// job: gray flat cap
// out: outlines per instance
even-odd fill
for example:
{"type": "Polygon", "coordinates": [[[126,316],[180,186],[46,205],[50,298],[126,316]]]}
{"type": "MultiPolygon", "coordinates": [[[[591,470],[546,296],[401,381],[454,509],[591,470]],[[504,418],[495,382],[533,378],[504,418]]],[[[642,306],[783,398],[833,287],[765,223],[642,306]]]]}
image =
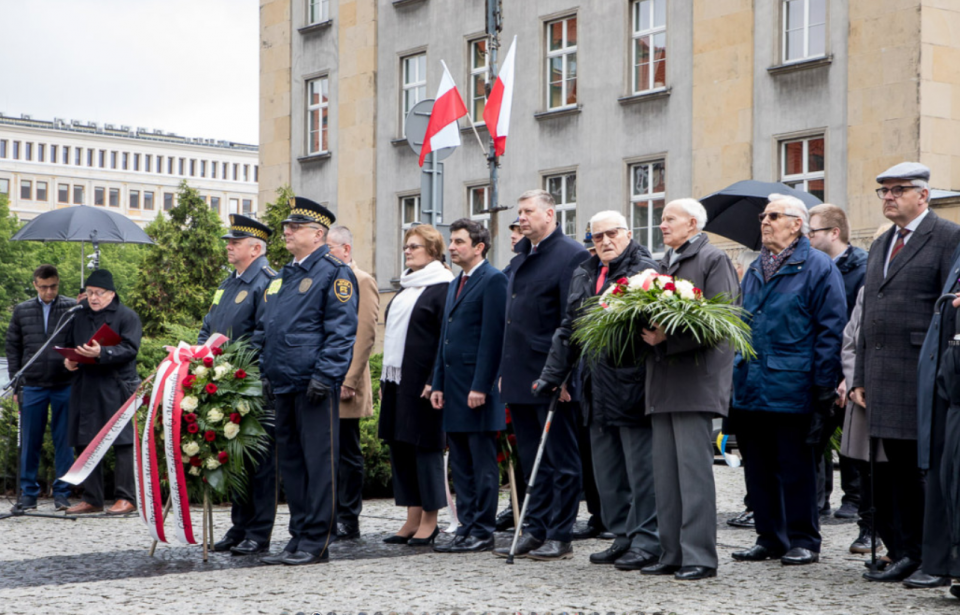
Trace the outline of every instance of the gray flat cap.
{"type": "Polygon", "coordinates": [[[881,183],[887,180],[913,180],[917,179],[925,181],[929,181],[930,175],[930,169],[926,166],[917,162],[903,162],[891,167],[876,177],[877,182],[881,183]]]}

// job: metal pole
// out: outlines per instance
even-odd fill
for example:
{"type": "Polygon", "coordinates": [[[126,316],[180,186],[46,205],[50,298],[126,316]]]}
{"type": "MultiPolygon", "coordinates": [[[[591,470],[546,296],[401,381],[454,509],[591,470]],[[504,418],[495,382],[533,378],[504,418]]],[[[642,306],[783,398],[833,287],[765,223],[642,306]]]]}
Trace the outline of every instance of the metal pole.
{"type": "Polygon", "coordinates": [[[437,227],[436,220],[438,211],[439,201],[438,188],[439,164],[437,152],[430,152],[432,163],[432,175],[431,180],[432,184],[429,220],[429,224],[435,228],[437,227]]]}
{"type": "MultiPolygon", "coordinates": [[[[501,0],[487,0],[487,33],[489,37],[488,50],[490,61],[490,78],[486,86],[487,94],[489,98],[490,90],[498,75],[498,68],[497,64],[499,43],[499,32],[501,28],[502,14],[500,4],[501,0]]],[[[488,206],[490,211],[490,231],[493,242],[496,246],[499,231],[498,218],[499,205],[498,168],[498,160],[494,141],[491,137],[488,158],[488,164],[490,171],[490,201],[488,206]]],[[[496,257],[496,251],[492,250],[491,259],[496,257]]]]}

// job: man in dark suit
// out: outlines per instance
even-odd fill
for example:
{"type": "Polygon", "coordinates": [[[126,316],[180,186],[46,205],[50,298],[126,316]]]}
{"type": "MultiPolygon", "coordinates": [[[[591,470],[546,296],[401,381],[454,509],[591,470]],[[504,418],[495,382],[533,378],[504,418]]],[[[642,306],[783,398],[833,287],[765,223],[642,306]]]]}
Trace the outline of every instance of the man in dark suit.
{"type": "MultiPolygon", "coordinates": [[[[951,272],[951,257],[960,239],[960,226],[942,219],[928,208],[930,170],[921,163],[906,162],[894,166],[877,177],[884,215],[894,223],[893,227],[874,242],[870,249],[863,298],[863,322],[857,347],[855,372],[850,394],[854,402],[867,407],[870,418],[870,437],[881,440],[890,463],[877,466],[875,481],[876,523],[887,535],[882,536],[892,562],[884,570],[864,573],[865,578],[874,581],[903,581],[920,569],[921,561],[929,555],[923,547],[924,505],[924,479],[918,464],[918,421],[917,370],[920,352],[936,301],[951,272]]],[[[912,586],[935,586],[943,581],[937,578],[921,578],[921,571],[912,586]]],[[[939,564],[924,562],[924,569],[939,573],[939,564]]]]}
{"type": "MultiPolygon", "coordinates": [[[[512,261],[507,294],[506,321],[501,369],[501,398],[510,407],[517,438],[518,450],[528,486],[550,404],[531,390],[532,385],[539,377],[551,346],[552,338],[565,312],[573,271],[589,256],[582,244],[566,236],[557,225],[554,198],[545,190],[532,190],[521,194],[518,203],[519,221],[524,238],[517,243],[512,261]]],[[[529,523],[516,547],[516,554],[540,560],[550,560],[572,557],[572,529],[578,511],[581,486],[581,469],[576,433],[576,410],[570,403],[558,403],[535,485],[528,489],[529,503],[525,520],[529,523]]],[[[510,549],[499,549],[494,552],[502,557],[508,555],[510,549]]],[[[560,399],[565,401],[570,398],[564,393],[560,399]]]]}
{"type": "Polygon", "coordinates": [[[507,277],[484,260],[491,242],[489,231],[480,223],[464,218],[452,223],[449,249],[452,263],[462,268],[460,275],[451,282],[447,297],[437,358],[435,364],[431,401],[434,408],[443,411],[443,429],[446,433],[460,524],[454,541],[435,546],[437,552],[477,552],[493,550],[499,480],[497,457],[497,431],[505,429],[505,412],[495,388],[501,358],[505,313],[507,277]]]}

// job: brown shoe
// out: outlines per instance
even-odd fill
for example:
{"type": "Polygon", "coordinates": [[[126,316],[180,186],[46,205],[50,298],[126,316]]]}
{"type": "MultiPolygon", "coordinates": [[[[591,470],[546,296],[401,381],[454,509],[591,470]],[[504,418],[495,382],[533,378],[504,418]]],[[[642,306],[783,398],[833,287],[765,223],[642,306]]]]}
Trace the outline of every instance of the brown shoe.
{"type": "Polygon", "coordinates": [[[106,514],[111,515],[120,515],[130,513],[136,511],[136,506],[127,500],[122,499],[118,499],[113,506],[106,511],[106,514]]]}
{"type": "Polygon", "coordinates": [[[82,501],[77,504],[68,508],[64,513],[68,515],[74,515],[98,513],[103,511],[103,507],[97,507],[92,505],[85,501],[82,501]]]}

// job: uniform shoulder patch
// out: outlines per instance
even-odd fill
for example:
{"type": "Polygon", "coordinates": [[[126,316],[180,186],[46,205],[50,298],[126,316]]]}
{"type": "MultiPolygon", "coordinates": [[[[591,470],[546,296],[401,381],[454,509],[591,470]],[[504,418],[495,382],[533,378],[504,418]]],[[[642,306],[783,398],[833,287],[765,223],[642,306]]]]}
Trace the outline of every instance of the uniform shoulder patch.
{"type": "Polygon", "coordinates": [[[335,295],[339,301],[344,303],[348,301],[352,298],[354,290],[352,282],[350,280],[337,278],[334,283],[334,291],[335,295]]]}
{"type": "Polygon", "coordinates": [[[262,267],[262,271],[270,278],[274,278],[279,274],[274,270],[268,265],[266,265],[262,267]]]}
{"type": "Polygon", "coordinates": [[[339,266],[345,266],[345,263],[344,263],[340,260],[329,253],[326,253],[324,256],[335,264],[339,266]]]}

